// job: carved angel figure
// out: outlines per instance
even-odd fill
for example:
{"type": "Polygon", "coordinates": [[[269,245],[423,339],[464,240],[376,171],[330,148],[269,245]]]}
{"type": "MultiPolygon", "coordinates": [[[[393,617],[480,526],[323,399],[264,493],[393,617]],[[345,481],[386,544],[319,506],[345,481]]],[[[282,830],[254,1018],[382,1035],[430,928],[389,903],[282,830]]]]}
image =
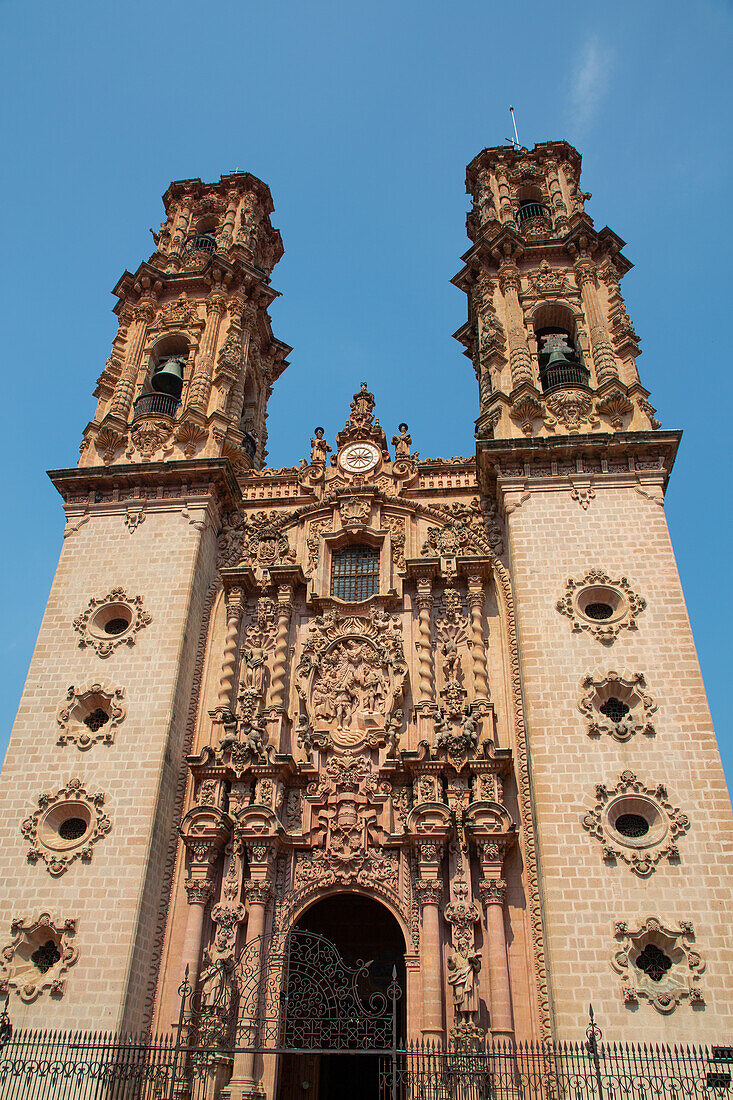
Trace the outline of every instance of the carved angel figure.
{"type": "Polygon", "coordinates": [[[462,1015],[477,1012],[479,1007],[477,975],[480,969],[481,963],[480,953],[476,952],[465,953],[455,948],[447,960],[448,976],[448,981],[453,991],[453,1002],[457,1013],[462,1015]]]}

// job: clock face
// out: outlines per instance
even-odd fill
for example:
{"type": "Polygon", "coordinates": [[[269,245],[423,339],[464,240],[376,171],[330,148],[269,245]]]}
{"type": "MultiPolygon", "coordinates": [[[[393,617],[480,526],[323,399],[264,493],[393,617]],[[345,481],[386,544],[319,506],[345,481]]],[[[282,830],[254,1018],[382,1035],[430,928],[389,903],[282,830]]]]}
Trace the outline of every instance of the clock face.
{"type": "Polygon", "coordinates": [[[355,442],[346,446],[339,456],[339,462],[343,469],[351,473],[358,474],[367,472],[376,466],[380,457],[380,451],[374,444],[367,442],[355,442]]]}

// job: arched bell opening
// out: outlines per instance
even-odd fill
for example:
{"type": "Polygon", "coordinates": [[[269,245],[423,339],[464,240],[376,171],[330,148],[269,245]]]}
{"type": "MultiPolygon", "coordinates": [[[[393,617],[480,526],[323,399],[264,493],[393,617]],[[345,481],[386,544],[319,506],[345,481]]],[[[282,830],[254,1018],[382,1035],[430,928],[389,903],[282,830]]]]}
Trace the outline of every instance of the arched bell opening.
{"type": "Polygon", "coordinates": [[[589,385],[589,372],[582,361],[574,314],[561,304],[551,303],[537,310],[533,318],[534,330],[537,342],[538,361],[540,381],[544,393],[565,386],[589,385]]]}
{"type": "Polygon", "coordinates": [[[358,893],[344,892],[316,900],[300,915],[291,931],[284,1001],[283,1042],[292,1052],[283,1055],[279,1075],[278,1100],[300,1100],[306,1094],[310,1100],[338,1100],[345,1095],[351,1100],[377,1100],[379,1093],[379,1054],[405,1034],[406,1000],[405,938],[398,922],[384,904],[358,893]]]}

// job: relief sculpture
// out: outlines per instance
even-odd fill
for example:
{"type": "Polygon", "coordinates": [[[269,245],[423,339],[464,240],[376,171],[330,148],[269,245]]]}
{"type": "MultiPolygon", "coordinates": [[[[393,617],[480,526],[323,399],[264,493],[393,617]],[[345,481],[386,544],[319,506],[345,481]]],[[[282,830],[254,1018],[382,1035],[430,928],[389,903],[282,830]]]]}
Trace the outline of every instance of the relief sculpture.
{"type": "Polygon", "coordinates": [[[316,617],[311,624],[298,667],[296,681],[298,691],[304,703],[315,743],[346,751],[360,746],[384,744],[387,729],[402,698],[407,670],[398,620],[375,607],[366,617],[343,617],[333,610],[316,617]]]}

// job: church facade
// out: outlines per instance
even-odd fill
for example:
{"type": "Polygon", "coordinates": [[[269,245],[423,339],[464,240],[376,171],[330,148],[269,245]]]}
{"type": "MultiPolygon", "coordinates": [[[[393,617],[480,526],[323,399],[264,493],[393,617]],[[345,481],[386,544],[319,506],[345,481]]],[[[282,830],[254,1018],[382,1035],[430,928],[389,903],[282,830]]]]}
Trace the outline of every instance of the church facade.
{"type": "MultiPolygon", "coordinates": [[[[483,1034],[505,1040],[582,1038],[589,1001],[610,1039],[696,1041],[723,1040],[733,1024],[731,809],[664,514],[664,496],[680,433],[661,428],[635,365],[640,345],[619,288],[630,264],[614,231],[594,228],[580,180],[580,154],[564,141],[528,149],[487,148],[467,167],[469,248],[454,282],[468,295],[468,320],[456,334],[478,376],[475,456],[422,458],[406,425],[380,426],[375,395],[359,383],[340,432],[302,428],[304,455],[297,468],[267,466],[267,402],[291,351],[270,329],[271,273],[283,251],[267,186],[247,173],[171,184],[154,254],[117,284],[119,331],[96,387],[97,413],[84,431],[78,467],[50,472],[67,514],[63,547],[1,778],[0,978],[16,1025],[166,1030],[177,1020],[184,975],[199,1009],[233,1015],[240,1038],[252,1024],[243,1003],[273,986],[273,1035],[300,938],[303,1009],[291,987],[289,1025],[304,1039],[310,983],[333,956],[352,974],[368,961],[376,997],[400,989],[396,1023],[403,1038],[437,1042],[483,1034]]],[[[274,1089],[244,1054],[231,1067],[230,1097],[274,1089]]]]}

